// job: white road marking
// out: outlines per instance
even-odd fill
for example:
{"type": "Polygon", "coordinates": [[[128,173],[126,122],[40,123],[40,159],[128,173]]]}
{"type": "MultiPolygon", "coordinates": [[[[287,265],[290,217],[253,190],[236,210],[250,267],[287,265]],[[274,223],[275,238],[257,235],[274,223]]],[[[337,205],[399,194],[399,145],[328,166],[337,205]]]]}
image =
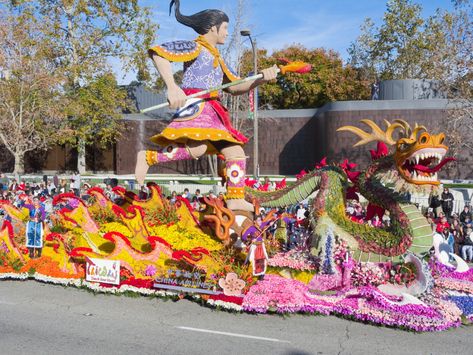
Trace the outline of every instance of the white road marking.
{"type": "Polygon", "coordinates": [[[253,339],[258,340],[269,341],[273,342],[290,343],[290,341],[283,340],[272,338],[261,337],[249,335],[234,333],[224,332],[205,329],[186,327],[180,326],[175,327],[179,329],[186,330],[200,332],[216,334],[236,337],[253,339]]]}

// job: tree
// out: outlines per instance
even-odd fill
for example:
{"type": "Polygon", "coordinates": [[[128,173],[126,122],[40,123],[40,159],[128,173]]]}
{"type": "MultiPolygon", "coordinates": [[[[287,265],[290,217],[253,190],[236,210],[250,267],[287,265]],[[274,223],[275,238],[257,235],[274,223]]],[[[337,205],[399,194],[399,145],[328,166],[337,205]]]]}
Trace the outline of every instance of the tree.
{"type": "MultiPolygon", "coordinates": [[[[359,80],[357,71],[350,66],[345,66],[338,53],[334,51],[321,48],[311,50],[299,45],[293,45],[275,52],[271,56],[267,56],[267,51],[262,49],[258,50],[258,60],[260,69],[277,63],[281,64],[281,58],[293,61],[303,61],[312,65],[312,72],[304,74],[288,73],[278,76],[277,83],[269,83],[259,88],[259,99],[261,107],[276,109],[287,109],[319,107],[328,102],[339,100],[363,99],[369,97],[369,88],[368,83],[359,80]]],[[[242,60],[242,74],[246,75],[253,69],[251,52],[246,52],[242,60]]]]}
{"type": "Polygon", "coordinates": [[[464,149],[473,149],[473,134],[471,130],[473,123],[473,25],[472,21],[473,5],[467,0],[453,0],[453,10],[449,11],[438,9],[435,14],[425,19],[421,17],[421,6],[408,0],[389,0],[382,25],[376,28],[371,20],[367,19],[361,29],[362,33],[350,47],[350,62],[361,74],[364,79],[373,82],[379,79],[434,79],[440,83],[441,90],[449,100],[448,113],[443,123],[449,137],[449,145],[454,155],[464,149]]]}
{"type": "Polygon", "coordinates": [[[384,15],[383,23],[379,28],[375,28],[373,22],[369,18],[365,20],[360,37],[350,46],[351,63],[358,67],[374,68],[376,72],[370,71],[371,74],[379,75],[380,79],[387,80],[399,77],[410,78],[418,78],[427,70],[423,67],[430,64],[423,60],[426,52],[432,50],[432,44],[424,34],[426,30],[426,22],[421,16],[422,7],[407,0],[390,0],[387,4],[387,9],[384,15]]]}
{"type": "Polygon", "coordinates": [[[39,21],[30,13],[26,12],[18,16],[2,12],[0,16],[0,70],[3,74],[0,80],[0,124],[2,128],[0,132],[0,141],[14,157],[14,173],[23,173],[25,153],[38,149],[45,149],[59,137],[62,132],[60,128],[64,115],[65,101],[61,91],[61,87],[65,79],[62,71],[56,69],[55,45],[44,35],[46,28],[51,24],[47,21],[39,21]]]}
{"type": "Polygon", "coordinates": [[[58,67],[64,70],[67,80],[64,86],[64,92],[71,102],[68,111],[67,125],[71,135],[63,137],[63,141],[75,145],[79,151],[78,170],[82,173],[85,169],[85,145],[93,143],[105,144],[115,139],[120,132],[121,115],[118,108],[124,105],[124,97],[111,74],[107,59],[113,57],[121,60],[125,68],[137,68],[139,79],[149,79],[146,53],[145,48],[149,48],[153,42],[156,26],[151,23],[148,9],[139,6],[138,1],[106,0],[93,1],[75,0],[47,0],[29,1],[12,1],[12,5],[19,12],[30,11],[41,21],[48,21],[51,25],[45,30],[45,34],[56,46],[58,67]],[[109,106],[101,104],[99,112],[95,111],[98,101],[107,102],[109,106]]]}
{"type": "MultiPolygon", "coordinates": [[[[449,100],[449,108],[443,124],[446,128],[452,153],[456,155],[465,150],[469,151],[473,150],[473,133],[471,129],[473,121],[473,6],[469,1],[454,1],[454,11],[439,11],[429,20],[427,33],[430,37],[433,49],[426,58],[431,64],[426,76],[439,80],[441,84],[441,89],[446,95],[449,100]]],[[[458,165],[467,163],[463,154],[458,161],[458,165]]]]}

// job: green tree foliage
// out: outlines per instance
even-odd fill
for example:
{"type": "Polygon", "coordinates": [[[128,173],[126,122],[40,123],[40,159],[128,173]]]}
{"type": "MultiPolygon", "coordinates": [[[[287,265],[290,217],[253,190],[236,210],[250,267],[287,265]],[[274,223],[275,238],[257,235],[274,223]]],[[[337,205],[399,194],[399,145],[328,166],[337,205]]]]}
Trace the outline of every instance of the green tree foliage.
{"type": "MultiPolygon", "coordinates": [[[[268,57],[266,50],[258,50],[258,68],[264,68],[276,64],[285,64],[279,59],[283,58],[292,61],[303,61],[312,65],[312,71],[306,74],[288,73],[278,76],[276,83],[269,83],[259,88],[259,101],[260,107],[278,109],[290,109],[319,107],[328,102],[340,100],[350,100],[363,99],[369,97],[369,83],[358,80],[358,72],[349,66],[345,66],[338,53],[320,48],[311,50],[299,45],[293,45],[284,49],[275,52],[268,57]]],[[[242,76],[246,75],[253,70],[252,52],[245,52],[242,59],[242,76]]]]}
{"type": "Polygon", "coordinates": [[[351,46],[349,52],[351,57],[350,62],[365,79],[372,82],[387,79],[434,79],[439,81],[442,92],[450,99],[448,114],[444,125],[447,129],[450,147],[454,154],[462,149],[473,149],[473,133],[471,129],[473,122],[473,26],[472,18],[473,6],[469,0],[452,0],[453,7],[450,11],[438,9],[435,14],[426,18],[422,18],[420,5],[408,0],[389,0],[382,25],[376,27],[370,19],[366,19],[361,29],[361,34],[351,46]]]}
{"type": "Polygon", "coordinates": [[[30,0],[12,2],[13,9],[18,13],[31,12],[40,21],[48,21],[50,24],[44,34],[55,46],[54,50],[57,66],[66,74],[66,81],[63,87],[64,93],[70,101],[67,112],[69,118],[63,122],[69,133],[61,137],[61,141],[77,146],[79,151],[78,171],[85,171],[85,145],[95,143],[105,145],[117,138],[120,132],[121,114],[119,108],[125,105],[125,97],[112,74],[107,59],[114,58],[122,63],[125,69],[133,68],[138,70],[138,77],[142,80],[149,80],[146,52],[143,48],[149,48],[153,44],[156,27],[150,20],[149,10],[140,6],[137,0],[124,1],[120,0],[102,0],[96,1],[74,0],[30,0]]]}
{"type": "Polygon", "coordinates": [[[74,137],[88,137],[93,143],[93,137],[99,136],[101,139],[100,144],[105,145],[113,142],[113,139],[121,129],[120,119],[122,110],[126,109],[126,90],[119,88],[113,74],[109,73],[97,76],[87,82],[87,84],[82,86],[70,93],[69,100],[69,104],[65,111],[68,117],[74,117],[67,126],[71,134],[65,136],[74,137]]]}
{"type": "Polygon", "coordinates": [[[66,79],[63,72],[57,68],[54,44],[44,35],[51,22],[46,20],[40,22],[29,11],[16,15],[0,10],[0,127],[0,141],[15,158],[14,173],[23,173],[25,153],[37,149],[45,149],[62,135],[61,125],[65,117],[64,112],[67,102],[64,97],[62,87],[66,79]]]}
{"type": "MultiPolygon", "coordinates": [[[[465,1],[457,1],[458,5],[453,12],[437,10],[434,15],[424,19],[421,15],[422,6],[409,0],[389,0],[382,24],[377,28],[371,19],[367,18],[361,28],[361,34],[351,45],[349,50],[350,62],[354,67],[363,72],[364,77],[372,81],[378,80],[401,79],[412,78],[446,79],[445,74],[452,80],[452,70],[458,71],[459,66],[455,63],[462,59],[471,60],[471,4],[468,9],[463,8],[465,1]]],[[[466,64],[463,70],[470,70],[466,64]]]]}

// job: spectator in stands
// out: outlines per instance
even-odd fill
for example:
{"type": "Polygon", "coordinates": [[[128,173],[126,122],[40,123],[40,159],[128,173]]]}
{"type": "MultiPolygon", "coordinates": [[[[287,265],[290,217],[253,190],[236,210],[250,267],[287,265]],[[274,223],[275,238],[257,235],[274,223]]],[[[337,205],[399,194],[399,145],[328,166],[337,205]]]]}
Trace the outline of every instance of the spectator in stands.
{"type": "Polygon", "coordinates": [[[8,189],[8,180],[4,174],[4,173],[1,172],[0,175],[0,190],[2,191],[8,189]]]}
{"type": "Polygon", "coordinates": [[[463,247],[462,248],[462,257],[465,261],[472,262],[473,260],[473,230],[470,226],[469,228],[467,228],[463,247]]]}
{"type": "Polygon", "coordinates": [[[440,199],[438,195],[432,192],[431,192],[429,196],[429,208],[431,208],[433,212],[435,218],[437,218],[439,217],[439,213],[441,209],[441,203],[440,199]]]}
{"type": "Polygon", "coordinates": [[[197,211],[201,211],[201,205],[198,198],[196,197],[198,196],[194,196],[192,199],[191,205],[194,210],[197,211]]]}
{"type": "Polygon", "coordinates": [[[16,179],[13,179],[9,187],[9,190],[13,192],[16,192],[18,189],[18,184],[16,179]]]}
{"type": "Polygon", "coordinates": [[[447,187],[445,187],[442,194],[441,195],[442,209],[448,220],[451,216],[452,211],[453,209],[453,202],[454,198],[452,193],[451,193],[447,187]]]}
{"type": "Polygon", "coordinates": [[[185,188],[183,193],[182,196],[184,198],[186,198],[190,203],[191,199],[191,195],[188,188],[185,188]]]}
{"type": "Polygon", "coordinates": [[[467,204],[464,208],[464,209],[460,214],[459,218],[461,223],[465,223],[466,216],[467,217],[471,220],[472,218],[472,214],[468,205],[467,204]]]}
{"type": "Polygon", "coordinates": [[[454,253],[460,256],[461,256],[461,249],[464,243],[464,233],[463,229],[461,225],[457,219],[453,219],[452,225],[450,229],[452,234],[453,234],[454,240],[454,253]]]}
{"type": "Polygon", "coordinates": [[[65,179],[61,179],[61,180],[59,184],[59,193],[64,193],[68,191],[67,186],[67,180],[65,179]]]}
{"type": "Polygon", "coordinates": [[[444,240],[448,245],[449,247],[449,252],[452,253],[454,252],[454,239],[453,235],[450,231],[450,228],[448,227],[443,228],[443,229],[441,233],[444,240]]]}
{"type": "Polygon", "coordinates": [[[196,189],[195,191],[195,195],[194,195],[199,201],[202,197],[200,189],[196,189]]]}
{"type": "Polygon", "coordinates": [[[139,199],[142,200],[146,200],[148,197],[148,189],[146,185],[141,185],[140,190],[138,194],[139,199]]]}
{"type": "Polygon", "coordinates": [[[172,191],[170,201],[171,204],[174,204],[176,202],[177,198],[177,193],[176,191],[172,191]]]}
{"type": "Polygon", "coordinates": [[[439,219],[441,220],[437,223],[436,230],[438,233],[442,233],[445,229],[449,229],[450,228],[450,224],[448,223],[447,218],[446,216],[443,216],[439,219]]]}
{"type": "Polygon", "coordinates": [[[463,227],[464,233],[466,236],[466,230],[468,227],[473,228],[473,226],[471,220],[468,216],[466,216],[465,221],[462,225],[463,227]]]}
{"type": "Polygon", "coordinates": [[[50,196],[54,196],[56,193],[56,186],[53,181],[49,180],[48,179],[46,188],[47,186],[48,193],[50,196]]]}
{"type": "Polygon", "coordinates": [[[71,181],[72,179],[72,186],[71,186],[76,196],[80,197],[81,179],[81,175],[76,171],[72,176],[71,181]]]}

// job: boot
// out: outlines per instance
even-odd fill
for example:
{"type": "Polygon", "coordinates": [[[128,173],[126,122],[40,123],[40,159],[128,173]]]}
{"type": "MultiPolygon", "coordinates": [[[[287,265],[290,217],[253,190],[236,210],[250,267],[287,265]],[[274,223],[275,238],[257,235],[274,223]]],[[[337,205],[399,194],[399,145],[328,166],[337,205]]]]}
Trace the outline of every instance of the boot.
{"type": "Polygon", "coordinates": [[[170,162],[171,161],[186,160],[193,159],[193,158],[188,147],[182,144],[171,144],[167,146],[156,151],[148,150],[143,150],[138,152],[137,157],[137,161],[135,171],[135,177],[139,185],[143,185],[147,172],[150,166],[160,163],[170,162]]]}
{"type": "Polygon", "coordinates": [[[31,259],[35,258],[34,257],[34,248],[29,247],[28,249],[29,253],[30,260],[31,259]]]}
{"type": "Polygon", "coordinates": [[[244,199],[244,192],[246,172],[246,158],[241,158],[239,159],[227,159],[226,164],[227,189],[226,200],[227,207],[232,210],[238,210],[254,212],[254,205],[248,202],[244,199]]]}
{"type": "Polygon", "coordinates": [[[36,249],[37,251],[37,257],[40,258],[42,253],[42,248],[38,248],[36,249]]]}

